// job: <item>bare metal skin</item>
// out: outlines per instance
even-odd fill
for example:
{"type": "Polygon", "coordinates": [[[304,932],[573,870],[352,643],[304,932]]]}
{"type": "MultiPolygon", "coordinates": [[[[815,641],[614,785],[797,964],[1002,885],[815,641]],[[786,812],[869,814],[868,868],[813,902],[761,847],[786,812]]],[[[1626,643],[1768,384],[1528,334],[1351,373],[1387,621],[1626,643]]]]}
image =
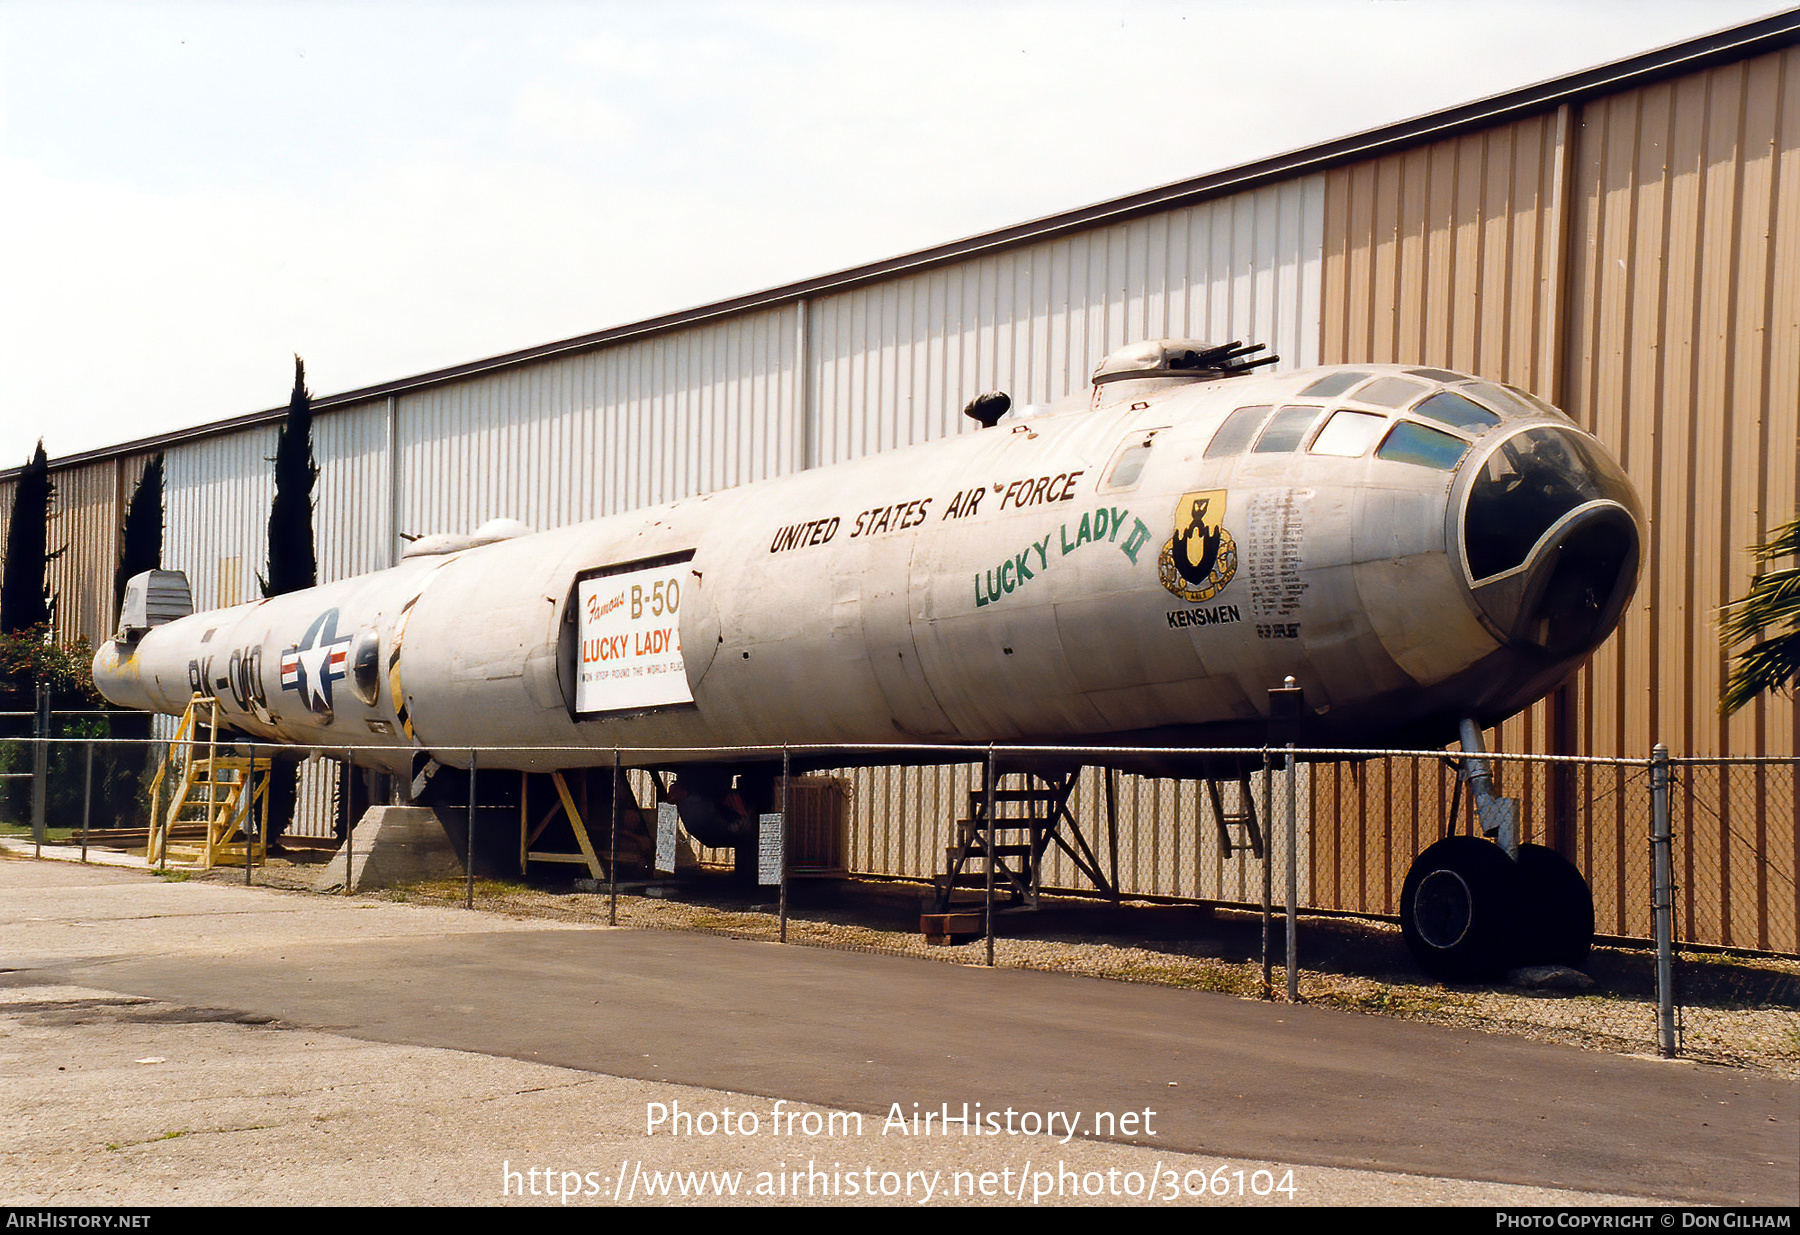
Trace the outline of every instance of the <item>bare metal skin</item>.
{"type": "MultiPolygon", "coordinates": [[[[1541,698],[1610,635],[1637,581],[1642,520],[1636,493],[1601,446],[1559,413],[1510,390],[1439,370],[1377,365],[1238,375],[1169,370],[1166,357],[1194,344],[1166,341],[1125,349],[1103,364],[1089,406],[1005,417],[989,429],[557,530],[407,557],[395,568],[272,599],[182,618],[101,647],[93,667],[101,693],[117,704],[177,714],[195,689],[217,696],[232,727],[260,740],[315,746],[370,746],[357,761],[400,772],[421,752],[464,766],[467,747],[530,746],[538,751],[482,754],[482,766],[539,770],[611,763],[613,748],[929,742],[1015,742],[1167,747],[1261,742],[1269,689],[1291,674],[1304,689],[1306,745],[1370,748],[1445,743],[1465,716],[1490,725],[1541,698]],[[674,611],[632,636],[667,641],[691,700],[610,709],[577,689],[583,655],[637,655],[578,622],[577,575],[652,560],[672,561],[674,611]]],[[[1087,761],[1168,774],[1199,766],[1189,759],[1125,752],[1087,761]]],[[[626,751],[627,763],[680,762],[626,751]]]]}

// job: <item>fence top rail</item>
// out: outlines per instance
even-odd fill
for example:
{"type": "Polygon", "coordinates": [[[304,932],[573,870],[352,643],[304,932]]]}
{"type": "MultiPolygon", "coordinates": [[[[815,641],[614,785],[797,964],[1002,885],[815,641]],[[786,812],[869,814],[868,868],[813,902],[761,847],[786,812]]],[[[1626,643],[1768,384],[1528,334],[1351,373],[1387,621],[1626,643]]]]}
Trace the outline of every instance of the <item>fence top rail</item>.
{"type": "MultiPolygon", "coordinates": [[[[261,758],[282,751],[298,758],[340,758],[367,755],[395,756],[422,753],[443,759],[500,754],[541,756],[581,754],[593,759],[615,754],[624,762],[642,763],[663,759],[681,760],[836,755],[859,758],[892,753],[900,763],[924,757],[947,763],[984,761],[988,756],[1064,757],[1098,764],[1123,756],[1262,759],[1285,756],[1290,748],[1284,745],[1224,747],[1025,744],[844,743],[657,746],[557,746],[518,744],[495,744],[472,747],[399,747],[377,743],[305,744],[269,743],[222,735],[219,744],[253,749],[261,758]]],[[[1302,762],[1365,762],[1379,759],[1440,760],[1455,762],[1467,757],[1459,750],[1373,749],[1293,746],[1290,750],[1302,762]]],[[[1478,757],[1494,763],[1526,763],[1649,768],[1650,758],[1487,751],[1478,757]]],[[[0,744],[76,743],[123,746],[161,746],[193,739],[161,737],[141,738],[24,735],[0,739],[0,744]]],[[[1794,765],[1800,760],[1777,757],[1696,757],[1670,758],[1670,764],[1701,765],[1716,763],[1794,765]]]]}
{"type": "MultiPolygon", "coordinates": [[[[1223,747],[997,743],[776,743],[730,746],[550,746],[494,743],[474,747],[477,753],[525,753],[550,754],[575,750],[603,753],[675,755],[842,752],[859,755],[889,751],[899,754],[964,753],[973,761],[984,758],[991,747],[996,754],[1101,755],[1256,756],[1285,754],[1286,744],[1223,747]]],[[[1379,758],[1462,758],[1461,749],[1379,749],[1294,746],[1294,753],[1306,761],[1361,761],[1379,758]]],[[[1480,752],[1484,760],[1602,765],[1649,766],[1654,760],[1647,756],[1567,755],[1496,750],[1480,752]]],[[[399,748],[373,743],[289,744],[233,737],[233,744],[331,757],[347,752],[392,752],[399,748]]],[[[1670,765],[1800,765],[1800,756],[1671,755],[1670,765]]],[[[162,717],[166,714],[123,708],[52,709],[50,717],[162,717]]],[[[21,735],[0,740],[9,742],[78,741],[141,745],[166,743],[169,738],[87,738],[68,736],[42,739],[21,735]]],[[[404,748],[425,753],[466,754],[468,747],[404,748]]],[[[34,719],[38,712],[0,710],[0,719],[34,719]]]]}

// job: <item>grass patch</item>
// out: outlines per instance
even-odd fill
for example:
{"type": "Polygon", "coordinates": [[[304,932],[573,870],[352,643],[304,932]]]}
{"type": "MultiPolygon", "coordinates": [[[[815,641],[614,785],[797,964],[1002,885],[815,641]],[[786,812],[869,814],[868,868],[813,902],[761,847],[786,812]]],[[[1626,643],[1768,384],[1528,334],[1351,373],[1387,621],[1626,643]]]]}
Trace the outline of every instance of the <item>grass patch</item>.
{"type": "Polygon", "coordinates": [[[1458,1001],[1444,992],[1423,988],[1402,986],[1355,993],[1334,993],[1327,999],[1340,1007],[1363,1012],[1402,1017],[1416,1017],[1436,1015],[1458,1005],[1458,1001]]]}
{"type": "MultiPolygon", "coordinates": [[[[44,833],[44,844],[55,844],[79,843],[81,832],[80,827],[47,826],[44,833]]],[[[32,829],[28,823],[0,822],[0,838],[30,840],[33,836],[32,829]]]]}

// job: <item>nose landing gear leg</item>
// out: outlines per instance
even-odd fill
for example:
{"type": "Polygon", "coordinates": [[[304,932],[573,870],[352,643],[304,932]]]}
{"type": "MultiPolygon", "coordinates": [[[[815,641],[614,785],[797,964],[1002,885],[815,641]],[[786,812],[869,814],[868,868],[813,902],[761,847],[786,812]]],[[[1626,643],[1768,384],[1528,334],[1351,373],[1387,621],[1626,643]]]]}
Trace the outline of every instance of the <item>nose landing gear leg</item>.
{"type": "Polygon", "coordinates": [[[1477,980],[1494,977],[1511,967],[1529,964],[1579,965],[1585,961],[1594,931],[1591,892],[1578,870],[1558,853],[1543,846],[1518,842],[1517,801],[1497,796],[1475,721],[1466,718],[1459,726],[1465,755],[1461,774],[1468,785],[1488,841],[1470,836],[1449,836],[1424,850],[1411,866],[1402,890],[1402,932],[1415,958],[1428,973],[1449,980],[1477,980]]]}

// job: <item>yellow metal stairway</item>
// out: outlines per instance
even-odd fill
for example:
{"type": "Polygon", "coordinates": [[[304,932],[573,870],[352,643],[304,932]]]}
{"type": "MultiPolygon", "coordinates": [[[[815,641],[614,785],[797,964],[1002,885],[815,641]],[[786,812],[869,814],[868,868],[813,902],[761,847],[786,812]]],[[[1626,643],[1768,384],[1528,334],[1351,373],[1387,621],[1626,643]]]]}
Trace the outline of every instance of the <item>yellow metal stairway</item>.
{"type": "Polygon", "coordinates": [[[147,856],[150,863],[163,864],[171,859],[211,867],[267,861],[269,759],[242,755],[228,748],[222,753],[218,735],[217,699],[197,694],[190,699],[151,787],[152,814],[147,856]],[[186,825],[204,826],[204,841],[197,847],[170,843],[173,829],[186,825]],[[162,809],[164,780],[174,777],[172,796],[166,809],[162,809]]]}

